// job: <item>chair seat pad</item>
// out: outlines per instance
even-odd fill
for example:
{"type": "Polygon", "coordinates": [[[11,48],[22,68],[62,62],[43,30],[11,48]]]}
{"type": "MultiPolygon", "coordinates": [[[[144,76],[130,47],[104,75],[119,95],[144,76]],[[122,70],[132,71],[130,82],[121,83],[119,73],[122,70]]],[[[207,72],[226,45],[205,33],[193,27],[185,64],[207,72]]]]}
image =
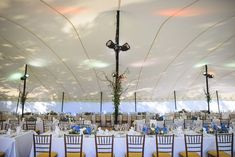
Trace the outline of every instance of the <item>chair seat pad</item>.
{"type": "MultiPolygon", "coordinates": [[[[188,152],[188,157],[200,157],[200,155],[196,152],[188,152]]],[[[181,152],[179,153],[180,157],[187,157],[186,154],[186,152],[181,152]]]]}
{"type": "MultiPolygon", "coordinates": [[[[231,155],[223,151],[219,151],[219,156],[222,157],[231,157],[231,155]]],[[[211,156],[217,157],[217,151],[208,151],[208,154],[211,156]]]]}
{"type": "MultiPolygon", "coordinates": [[[[67,153],[67,157],[80,157],[80,153],[67,153]]],[[[82,153],[82,157],[85,157],[85,153],[83,151],[82,153]]]]}
{"type": "MultiPolygon", "coordinates": [[[[49,153],[45,152],[46,153],[40,153],[36,156],[39,157],[49,157],[49,153]]],[[[57,153],[55,152],[51,152],[51,157],[57,157],[57,153]]]]}
{"type": "MultiPolygon", "coordinates": [[[[98,153],[98,157],[112,157],[112,154],[113,153],[98,153]]],[[[114,157],[114,154],[113,156],[114,157]]]]}
{"type": "MultiPolygon", "coordinates": [[[[129,157],[142,157],[142,153],[138,152],[129,152],[129,157]]],[[[127,153],[126,156],[127,157],[127,153]]]]}
{"type": "MultiPolygon", "coordinates": [[[[158,153],[158,157],[171,157],[171,154],[169,153],[158,153]]],[[[157,153],[155,151],[152,156],[155,157],[157,157],[157,153]]]]}
{"type": "Polygon", "coordinates": [[[4,157],[5,155],[5,153],[4,152],[0,152],[0,157],[4,157]]]}

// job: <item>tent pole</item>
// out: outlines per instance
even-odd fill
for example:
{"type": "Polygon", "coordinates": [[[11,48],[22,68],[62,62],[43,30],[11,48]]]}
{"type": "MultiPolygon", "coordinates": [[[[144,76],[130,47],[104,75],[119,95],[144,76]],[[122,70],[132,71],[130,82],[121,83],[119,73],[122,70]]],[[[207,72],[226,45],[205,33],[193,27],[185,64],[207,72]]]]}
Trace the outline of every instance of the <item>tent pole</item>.
{"type": "Polygon", "coordinates": [[[219,102],[218,91],[216,89],[216,95],[218,108],[218,112],[220,113],[220,106],[219,102]]]}
{"type": "Polygon", "coordinates": [[[62,100],[61,111],[63,114],[64,104],[64,92],[62,92],[62,100]]]}
{"type": "Polygon", "coordinates": [[[103,98],[103,94],[104,93],[100,92],[100,113],[102,113],[102,109],[103,105],[102,107],[103,98]]]}
{"type": "Polygon", "coordinates": [[[135,91],[134,96],[135,108],[135,112],[137,112],[137,104],[136,97],[136,93],[135,91]]]}
{"type": "Polygon", "coordinates": [[[177,110],[177,105],[176,100],[177,102],[176,97],[176,91],[174,89],[174,100],[175,106],[175,110],[177,110]]]}

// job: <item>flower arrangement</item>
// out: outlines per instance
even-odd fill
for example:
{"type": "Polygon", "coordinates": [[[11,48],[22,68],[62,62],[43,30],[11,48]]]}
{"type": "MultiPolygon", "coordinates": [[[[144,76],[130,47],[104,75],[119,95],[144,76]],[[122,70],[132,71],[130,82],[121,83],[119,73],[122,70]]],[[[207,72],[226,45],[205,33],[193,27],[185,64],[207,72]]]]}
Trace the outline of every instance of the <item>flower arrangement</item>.
{"type": "Polygon", "coordinates": [[[161,127],[156,127],[155,129],[155,133],[158,134],[167,134],[168,133],[168,129],[166,127],[160,128],[161,127]]]}
{"type": "Polygon", "coordinates": [[[34,131],[39,135],[40,135],[40,131],[41,130],[37,129],[34,131]]]}
{"type": "Polygon", "coordinates": [[[202,133],[203,131],[209,134],[220,133],[228,133],[228,127],[226,125],[222,124],[221,126],[217,126],[216,124],[212,124],[211,126],[203,126],[203,130],[202,128],[201,131],[202,133]]]}
{"type": "Polygon", "coordinates": [[[87,126],[86,127],[82,127],[79,125],[73,125],[75,126],[71,126],[71,131],[70,129],[69,134],[82,134],[80,135],[85,134],[91,135],[92,134],[92,130],[91,127],[87,126]]]}

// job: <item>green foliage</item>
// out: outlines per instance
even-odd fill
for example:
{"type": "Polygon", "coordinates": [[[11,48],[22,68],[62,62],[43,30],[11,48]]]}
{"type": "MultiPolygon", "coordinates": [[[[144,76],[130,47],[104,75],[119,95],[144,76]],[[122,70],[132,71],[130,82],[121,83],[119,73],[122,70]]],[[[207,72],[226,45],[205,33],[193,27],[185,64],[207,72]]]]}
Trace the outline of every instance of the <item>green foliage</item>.
{"type": "Polygon", "coordinates": [[[126,76],[124,76],[127,71],[126,71],[120,75],[116,78],[116,76],[113,77],[113,80],[110,80],[105,74],[105,78],[109,83],[109,87],[112,88],[112,93],[113,97],[112,99],[114,106],[114,123],[117,124],[118,122],[119,109],[120,103],[120,99],[123,92],[122,83],[122,82],[125,77],[126,76]]]}

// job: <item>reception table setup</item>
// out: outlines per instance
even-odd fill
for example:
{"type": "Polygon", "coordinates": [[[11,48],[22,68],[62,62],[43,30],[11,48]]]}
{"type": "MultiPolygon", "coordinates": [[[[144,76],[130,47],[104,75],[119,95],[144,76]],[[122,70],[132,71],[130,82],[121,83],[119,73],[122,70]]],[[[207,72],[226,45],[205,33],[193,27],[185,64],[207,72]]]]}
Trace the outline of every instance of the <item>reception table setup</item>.
{"type": "MultiPolygon", "coordinates": [[[[121,157],[125,156],[126,152],[126,134],[128,134],[128,132],[117,132],[113,134],[115,135],[114,139],[114,151],[115,157],[121,157]]],[[[87,157],[95,157],[96,155],[95,144],[95,140],[94,135],[84,135],[83,140],[83,152],[85,152],[86,156],[87,157]]],[[[65,152],[64,147],[64,141],[63,134],[66,134],[66,132],[62,133],[61,133],[59,137],[52,133],[52,151],[56,152],[58,153],[58,157],[64,157],[65,152]]],[[[151,157],[154,151],[155,152],[156,151],[156,147],[155,136],[153,135],[146,135],[144,153],[144,157],[151,157]]],[[[210,150],[215,150],[216,146],[215,137],[214,135],[206,134],[208,135],[204,135],[203,146],[203,156],[207,157],[207,152],[210,150]]],[[[179,156],[179,152],[185,151],[184,135],[183,134],[175,137],[174,148],[174,157],[178,157],[179,156]]],[[[33,149],[32,147],[30,157],[33,157],[33,149]]],[[[108,133],[104,134],[102,135],[111,135],[108,133]]],[[[192,135],[192,132],[188,133],[192,135]]],[[[46,133],[49,134],[51,133],[46,133]]],[[[234,144],[235,146],[235,141],[234,144]]]]}
{"type": "Polygon", "coordinates": [[[0,157],[133,157],[235,157],[235,43],[235,0],[177,0],[173,1],[159,0],[43,0],[0,0],[0,157]]]}
{"type": "MultiPolygon", "coordinates": [[[[212,127],[207,128],[201,126],[201,120],[195,120],[195,124],[198,124],[191,127],[183,128],[184,125],[176,121],[176,125],[173,127],[164,127],[164,125],[153,125],[159,123],[163,123],[163,121],[150,120],[150,124],[138,125],[139,123],[142,124],[143,120],[137,120],[133,123],[133,127],[130,127],[126,124],[120,124],[111,128],[97,127],[97,125],[77,125],[73,123],[70,123],[69,128],[65,129],[57,126],[55,129],[48,132],[43,133],[42,135],[52,135],[51,151],[58,153],[58,157],[62,157],[65,155],[64,134],[68,135],[73,134],[83,135],[82,148],[83,151],[86,155],[86,157],[96,157],[95,140],[95,135],[100,136],[107,136],[114,135],[114,151],[115,157],[124,157],[127,151],[126,148],[126,135],[145,135],[144,157],[151,157],[156,150],[156,134],[167,135],[175,135],[173,156],[178,157],[180,152],[185,151],[185,144],[184,135],[198,135],[203,134],[203,156],[207,157],[207,152],[210,150],[215,150],[216,146],[215,133],[235,133],[235,128],[233,123],[229,128],[225,128],[222,130],[221,126],[217,125],[213,123],[209,126],[215,125],[212,127]]],[[[32,146],[30,157],[33,157],[34,151],[32,146]]]]}
{"type": "Polygon", "coordinates": [[[0,151],[2,151],[5,153],[5,157],[26,157],[29,155],[32,145],[32,136],[34,132],[35,131],[21,131],[21,130],[17,132],[12,130],[7,130],[9,131],[4,130],[0,130],[0,151]]]}

